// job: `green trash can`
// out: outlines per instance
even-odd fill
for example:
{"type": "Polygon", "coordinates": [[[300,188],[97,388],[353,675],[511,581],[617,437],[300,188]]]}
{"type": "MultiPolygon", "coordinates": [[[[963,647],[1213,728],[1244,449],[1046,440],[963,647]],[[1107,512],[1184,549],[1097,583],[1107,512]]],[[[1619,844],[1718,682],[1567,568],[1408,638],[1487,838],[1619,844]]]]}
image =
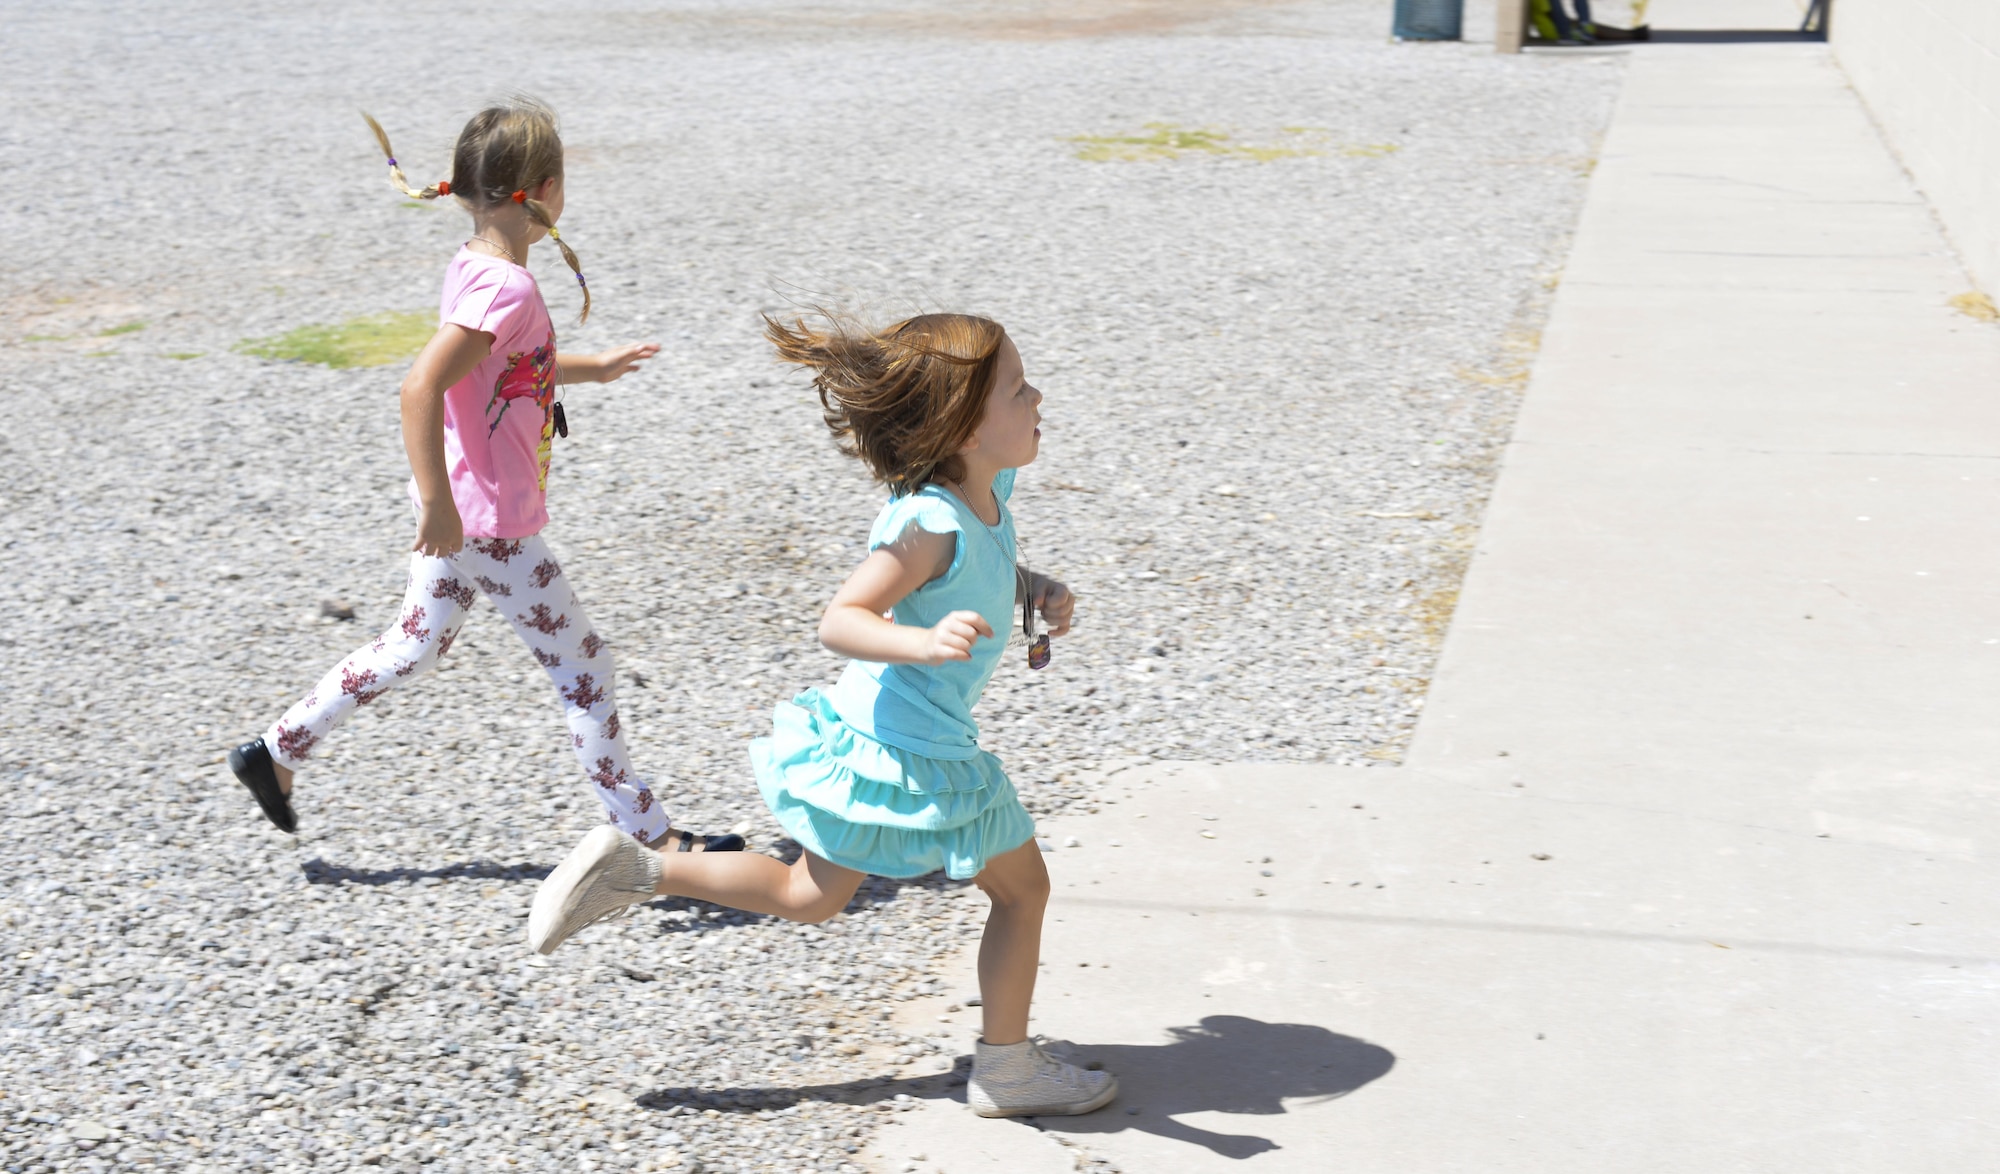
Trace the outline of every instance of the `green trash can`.
{"type": "Polygon", "coordinates": [[[1462,29],[1464,0],[1394,0],[1393,35],[1397,40],[1462,40],[1462,29]]]}

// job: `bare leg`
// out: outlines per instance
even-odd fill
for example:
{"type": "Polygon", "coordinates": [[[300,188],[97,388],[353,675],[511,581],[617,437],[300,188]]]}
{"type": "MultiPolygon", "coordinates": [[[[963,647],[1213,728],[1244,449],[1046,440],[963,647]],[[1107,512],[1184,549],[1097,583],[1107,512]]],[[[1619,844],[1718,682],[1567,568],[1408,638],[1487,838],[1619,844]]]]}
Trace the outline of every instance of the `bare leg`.
{"type": "Polygon", "coordinates": [[[283,793],[289,795],[292,790],[293,771],[280,763],[273,761],[271,765],[275,776],[283,793]]]}
{"type": "Polygon", "coordinates": [[[992,905],[981,943],[978,964],[982,1001],[982,1042],[991,1045],[1010,1045],[1026,1040],[1030,1006],[1036,982],[1042,925],[1051,884],[1037,844],[1032,840],[990,861],[974,882],[991,897],[992,905]]]}
{"type": "Polygon", "coordinates": [[[655,891],[660,894],[691,898],[751,912],[773,915],[797,922],[821,923],[842,910],[851,900],[865,874],[832,863],[807,852],[791,866],[759,853],[680,853],[670,849],[659,853],[661,860],[660,878],[655,891]]]}
{"type": "MultiPolygon", "coordinates": [[[[654,839],[641,841],[648,847],[662,854],[683,852],[680,837],[684,829],[675,826],[670,823],[667,829],[654,839]]],[[[691,833],[691,837],[685,850],[686,853],[701,853],[709,850],[706,844],[707,836],[699,833],[691,833]]]]}

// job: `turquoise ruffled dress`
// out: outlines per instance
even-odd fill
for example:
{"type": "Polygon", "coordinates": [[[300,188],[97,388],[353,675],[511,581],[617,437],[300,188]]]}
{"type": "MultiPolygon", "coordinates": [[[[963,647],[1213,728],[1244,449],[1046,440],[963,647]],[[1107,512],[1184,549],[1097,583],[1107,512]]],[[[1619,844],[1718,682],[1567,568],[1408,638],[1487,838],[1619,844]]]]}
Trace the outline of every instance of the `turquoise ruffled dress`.
{"type": "Polygon", "coordinates": [[[750,755],[763,798],[786,832],[805,849],[838,865],[877,875],[911,878],[942,869],[953,879],[969,879],[982,871],[988,860],[1028,842],[1035,830],[998,758],[980,748],[972,709],[1000,663],[1012,625],[1016,594],[1016,548],[1009,500],[1015,471],[1006,469],[995,478],[1000,524],[989,527],[950,492],[934,484],[888,502],[869,536],[871,550],[896,541],[912,526],[957,539],[947,573],[907,595],[893,610],[895,623],[929,628],[953,610],[978,610],[997,636],[976,640],[969,660],[931,666],[850,661],[836,683],[824,690],[810,689],[775,707],[773,734],[752,742],[750,755]]]}

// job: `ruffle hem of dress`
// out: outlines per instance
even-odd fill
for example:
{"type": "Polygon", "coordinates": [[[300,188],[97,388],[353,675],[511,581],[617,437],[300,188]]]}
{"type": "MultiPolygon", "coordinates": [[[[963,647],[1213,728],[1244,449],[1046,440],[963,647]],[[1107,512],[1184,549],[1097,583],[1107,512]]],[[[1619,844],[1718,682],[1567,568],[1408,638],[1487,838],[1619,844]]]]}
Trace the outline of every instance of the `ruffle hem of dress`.
{"type": "Polygon", "coordinates": [[[753,740],[749,752],[763,798],[787,834],[812,853],[841,866],[876,875],[909,879],[942,869],[955,880],[975,877],[991,859],[1032,839],[1035,827],[997,757],[983,750],[963,761],[933,758],[881,743],[849,727],[819,691],[811,689],[775,707],[773,735],[753,740]]]}

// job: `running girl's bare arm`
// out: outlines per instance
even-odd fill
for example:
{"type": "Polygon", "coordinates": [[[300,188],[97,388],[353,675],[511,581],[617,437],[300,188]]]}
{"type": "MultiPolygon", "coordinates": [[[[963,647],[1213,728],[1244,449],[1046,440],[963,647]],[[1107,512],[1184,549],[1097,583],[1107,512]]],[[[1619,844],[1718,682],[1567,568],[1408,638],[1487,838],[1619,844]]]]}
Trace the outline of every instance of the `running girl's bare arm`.
{"type": "Polygon", "coordinates": [[[561,381],[566,384],[587,382],[606,383],[611,382],[636,369],[643,362],[654,357],[661,348],[658,343],[635,343],[592,354],[583,355],[557,354],[557,365],[561,381]]]}
{"type": "Polygon", "coordinates": [[[977,611],[953,611],[931,629],[897,624],[885,617],[906,595],[949,570],[957,537],[912,527],[899,540],[874,550],[839,589],[819,624],[819,640],[831,651],[850,658],[881,663],[939,664],[955,660],[969,660],[975,639],[995,636],[991,627],[977,611]]]}
{"type": "Polygon", "coordinates": [[[413,551],[441,557],[455,554],[463,545],[463,527],[451,495],[445,459],[443,429],[444,397],[449,388],[467,376],[490,352],[493,335],[454,324],[442,326],[416,358],[400,389],[402,433],[421,504],[419,531],[413,551]]]}

